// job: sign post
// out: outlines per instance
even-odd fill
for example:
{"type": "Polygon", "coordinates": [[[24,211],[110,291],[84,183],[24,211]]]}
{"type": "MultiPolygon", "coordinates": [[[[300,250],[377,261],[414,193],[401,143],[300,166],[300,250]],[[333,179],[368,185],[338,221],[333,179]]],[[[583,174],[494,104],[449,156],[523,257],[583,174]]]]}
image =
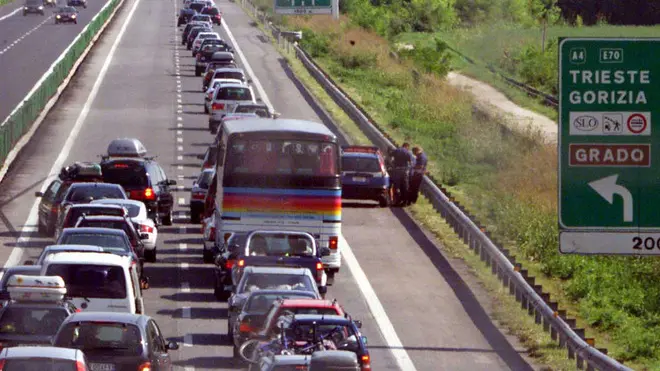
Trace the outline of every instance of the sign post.
{"type": "Polygon", "coordinates": [[[653,160],[653,154],[660,155],[660,127],[654,127],[653,122],[660,119],[660,39],[568,38],[560,39],[559,66],[559,200],[560,252],[569,254],[660,255],[660,158],[653,160]]]}
{"type": "Polygon", "coordinates": [[[333,3],[336,3],[338,8],[338,1],[332,0],[274,0],[274,11],[276,14],[297,15],[324,14],[333,14],[333,3]]]}

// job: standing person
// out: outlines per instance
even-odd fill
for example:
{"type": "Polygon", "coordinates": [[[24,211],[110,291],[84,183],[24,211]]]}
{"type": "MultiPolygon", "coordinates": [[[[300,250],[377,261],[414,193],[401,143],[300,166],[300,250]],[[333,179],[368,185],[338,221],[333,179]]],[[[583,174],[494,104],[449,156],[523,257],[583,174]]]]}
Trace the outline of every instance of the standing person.
{"type": "Polygon", "coordinates": [[[398,203],[405,206],[408,198],[410,175],[410,173],[413,167],[413,156],[409,149],[410,147],[409,143],[404,143],[401,147],[396,149],[392,154],[392,168],[393,166],[392,182],[394,186],[395,194],[398,189],[399,192],[398,203]]]}
{"type": "Polygon", "coordinates": [[[411,203],[416,203],[419,193],[420,186],[426,171],[427,162],[428,160],[426,155],[421,147],[414,147],[412,151],[416,159],[415,165],[413,171],[413,175],[411,180],[410,191],[410,197],[408,201],[411,203]]]}

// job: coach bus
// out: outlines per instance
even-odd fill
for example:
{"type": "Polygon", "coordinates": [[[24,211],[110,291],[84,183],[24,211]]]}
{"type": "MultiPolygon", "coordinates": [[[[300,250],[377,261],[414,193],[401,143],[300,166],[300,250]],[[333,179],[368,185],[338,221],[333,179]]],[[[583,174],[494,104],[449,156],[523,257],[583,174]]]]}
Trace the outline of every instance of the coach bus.
{"type": "Polygon", "coordinates": [[[216,166],[217,181],[216,196],[216,243],[223,243],[234,233],[243,233],[259,229],[301,231],[313,234],[322,247],[328,247],[332,253],[322,259],[330,280],[339,269],[341,264],[339,240],[341,232],[341,186],[340,155],[336,136],[323,124],[304,120],[257,118],[245,118],[224,122],[216,138],[218,156],[216,166]]]}

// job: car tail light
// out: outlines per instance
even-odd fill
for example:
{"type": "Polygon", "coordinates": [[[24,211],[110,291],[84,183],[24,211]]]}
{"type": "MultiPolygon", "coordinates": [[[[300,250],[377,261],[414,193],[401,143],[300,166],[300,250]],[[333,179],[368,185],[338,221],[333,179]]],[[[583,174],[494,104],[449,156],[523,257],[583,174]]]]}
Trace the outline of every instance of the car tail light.
{"type": "Polygon", "coordinates": [[[323,274],[324,268],[322,263],[318,262],[316,264],[316,280],[320,282],[321,282],[323,274]]]}
{"type": "Polygon", "coordinates": [[[4,368],[5,363],[5,359],[1,359],[0,362],[0,371],[2,371],[4,368]]]}
{"type": "Polygon", "coordinates": [[[204,192],[196,192],[192,194],[192,199],[197,200],[203,200],[205,197],[206,196],[204,192]]]}
{"type": "Polygon", "coordinates": [[[53,213],[57,213],[58,211],[58,206],[51,206],[51,212],[53,213]]]}
{"type": "Polygon", "coordinates": [[[76,361],[76,371],[87,371],[87,369],[85,365],[82,361],[76,361]]]}
{"type": "Polygon", "coordinates": [[[227,269],[231,269],[233,266],[235,262],[235,261],[230,259],[225,262],[225,268],[227,269]]]}
{"type": "Polygon", "coordinates": [[[371,370],[370,361],[370,356],[368,355],[363,355],[361,358],[362,367],[362,371],[371,370]]]}
{"type": "Polygon", "coordinates": [[[329,248],[333,250],[337,250],[338,248],[338,236],[331,236],[329,239],[329,248]]]}
{"type": "Polygon", "coordinates": [[[214,110],[224,110],[225,104],[221,103],[213,103],[212,108],[214,110]]]}
{"type": "Polygon", "coordinates": [[[244,259],[240,259],[242,260],[239,260],[237,265],[239,266],[237,267],[244,267],[245,263],[244,259]]]}
{"type": "Polygon", "coordinates": [[[138,371],[151,371],[152,369],[151,364],[152,363],[148,361],[143,363],[138,367],[138,371]]]}
{"type": "Polygon", "coordinates": [[[140,227],[140,232],[143,233],[153,233],[153,227],[146,225],[141,224],[140,227]]]}
{"type": "Polygon", "coordinates": [[[210,241],[214,241],[215,240],[216,230],[215,226],[214,226],[210,228],[209,236],[208,240],[210,241]]]}
{"type": "Polygon", "coordinates": [[[153,200],[156,198],[155,195],[155,194],[152,188],[146,188],[144,191],[144,198],[148,200],[153,200]]]}
{"type": "Polygon", "coordinates": [[[249,322],[241,322],[239,326],[239,331],[243,333],[249,333],[254,331],[254,327],[250,326],[249,322]]]}

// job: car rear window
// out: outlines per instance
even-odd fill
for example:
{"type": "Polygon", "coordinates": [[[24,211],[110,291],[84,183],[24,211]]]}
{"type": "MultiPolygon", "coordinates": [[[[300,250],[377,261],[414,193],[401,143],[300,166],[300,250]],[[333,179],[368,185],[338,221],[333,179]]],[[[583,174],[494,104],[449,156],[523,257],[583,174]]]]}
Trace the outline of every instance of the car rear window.
{"type": "Polygon", "coordinates": [[[66,325],[60,332],[55,340],[55,345],[59,347],[73,348],[82,350],[87,356],[93,359],[95,356],[106,355],[110,355],[133,356],[142,354],[142,338],[139,328],[132,324],[101,321],[97,322],[73,322],[66,325]]]}
{"type": "Polygon", "coordinates": [[[78,227],[106,228],[111,229],[117,229],[122,230],[130,237],[132,231],[126,223],[122,221],[96,220],[92,220],[86,219],[88,220],[82,220],[78,223],[78,227]]]}
{"type": "MultiPolygon", "coordinates": [[[[250,313],[264,313],[268,312],[273,302],[278,299],[287,299],[306,298],[310,298],[306,295],[297,295],[295,291],[291,291],[291,293],[286,295],[280,294],[253,294],[248,302],[247,302],[244,310],[250,313]]],[[[331,314],[335,314],[334,312],[331,314]]]]}
{"type": "Polygon", "coordinates": [[[192,3],[194,4],[190,4],[189,8],[192,9],[196,10],[197,12],[201,12],[201,10],[205,8],[205,4],[197,3],[192,3]]]}
{"type": "Polygon", "coordinates": [[[248,88],[238,87],[224,87],[219,89],[218,90],[216,96],[216,100],[229,100],[233,101],[244,100],[253,100],[252,93],[248,88]]]}
{"type": "Polygon", "coordinates": [[[69,215],[66,222],[65,227],[74,225],[80,217],[84,214],[88,216],[106,215],[109,216],[124,216],[124,211],[120,209],[108,208],[98,208],[92,207],[88,208],[86,207],[84,208],[73,208],[69,210],[69,215]]]}
{"type": "Polygon", "coordinates": [[[68,314],[64,308],[36,308],[9,306],[2,313],[0,320],[0,334],[9,335],[23,335],[52,336],[56,333],[62,323],[68,314]]]}
{"type": "Polygon", "coordinates": [[[244,76],[242,73],[238,72],[229,72],[224,71],[220,72],[215,72],[213,79],[229,79],[244,80],[244,76]]]}
{"type": "Polygon", "coordinates": [[[104,234],[82,233],[73,233],[64,235],[57,244],[79,245],[88,245],[101,246],[105,251],[114,252],[112,251],[122,252],[126,252],[130,251],[130,247],[126,245],[126,240],[120,236],[116,235],[104,234]]]}
{"type": "Polygon", "coordinates": [[[249,274],[244,280],[241,292],[253,292],[253,291],[270,289],[275,290],[289,290],[314,291],[314,285],[306,275],[280,274],[249,274]]]}
{"type": "Polygon", "coordinates": [[[342,171],[365,172],[381,172],[380,164],[378,160],[374,158],[358,157],[342,157],[342,171]]]}
{"type": "Polygon", "coordinates": [[[147,171],[145,167],[142,163],[130,161],[125,162],[114,162],[103,166],[103,177],[105,182],[110,183],[119,184],[125,187],[131,188],[142,187],[146,187],[148,184],[147,171]]]}
{"type": "Polygon", "coordinates": [[[62,277],[67,287],[67,295],[74,297],[96,298],[123,299],[127,297],[126,286],[126,282],[122,268],[117,266],[82,264],[62,264],[56,263],[48,266],[46,275],[54,275],[62,277]]]}
{"type": "Polygon", "coordinates": [[[75,361],[71,360],[45,358],[31,357],[29,358],[16,358],[6,359],[3,368],[4,371],[39,371],[43,370],[58,371],[76,371],[77,367],[75,361]]]}
{"type": "Polygon", "coordinates": [[[203,15],[198,15],[194,17],[194,20],[203,21],[207,22],[211,20],[210,16],[205,14],[203,15]]]}
{"type": "Polygon", "coordinates": [[[75,202],[88,202],[92,200],[98,199],[109,198],[125,198],[124,194],[116,187],[108,187],[91,186],[87,187],[78,187],[72,190],[68,197],[68,201],[75,202]]]}
{"type": "Polygon", "coordinates": [[[202,12],[205,14],[213,15],[214,16],[218,14],[219,14],[219,10],[216,8],[207,8],[202,12]]]}

